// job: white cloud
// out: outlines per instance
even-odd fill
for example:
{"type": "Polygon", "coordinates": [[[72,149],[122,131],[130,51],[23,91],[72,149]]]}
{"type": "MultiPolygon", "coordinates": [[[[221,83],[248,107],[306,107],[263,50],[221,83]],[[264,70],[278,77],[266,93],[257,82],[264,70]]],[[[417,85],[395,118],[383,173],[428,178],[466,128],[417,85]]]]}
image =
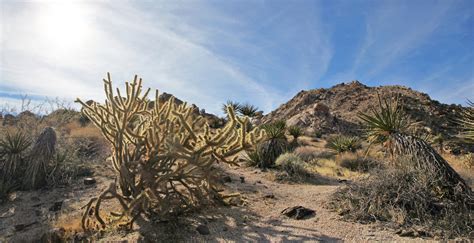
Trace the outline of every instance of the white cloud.
{"type": "MultiPolygon", "coordinates": [[[[107,71],[111,72],[116,84],[132,79],[135,73],[144,78],[144,85],[174,94],[180,98],[196,104],[213,112],[219,112],[220,104],[227,99],[246,99],[259,105],[267,111],[273,107],[275,90],[268,86],[264,86],[239,70],[239,68],[210,49],[205,46],[220,40],[213,39],[215,32],[208,26],[202,29],[196,27],[191,16],[180,18],[182,13],[192,13],[192,9],[183,4],[159,3],[159,8],[152,11],[146,11],[146,6],[134,6],[125,1],[119,4],[107,3],[79,2],[75,1],[72,9],[80,9],[80,19],[85,19],[85,23],[74,25],[80,29],[85,24],[88,28],[75,31],[68,30],[66,34],[75,35],[80,39],[65,48],[60,42],[71,40],[71,36],[61,37],[62,33],[57,33],[58,40],[52,40],[50,28],[46,37],[44,32],[49,27],[30,23],[42,18],[45,10],[58,3],[20,3],[2,2],[2,44],[1,87],[14,91],[42,96],[71,98],[78,97],[98,99],[102,96],[102,79],[107,71]]],[[[236,24],[236,20],[218,13],[201,4],[200,11],[211,14],[213,22],[236,24]]],[[[63,26],[57,30],[64,30],[63,26]]]]}

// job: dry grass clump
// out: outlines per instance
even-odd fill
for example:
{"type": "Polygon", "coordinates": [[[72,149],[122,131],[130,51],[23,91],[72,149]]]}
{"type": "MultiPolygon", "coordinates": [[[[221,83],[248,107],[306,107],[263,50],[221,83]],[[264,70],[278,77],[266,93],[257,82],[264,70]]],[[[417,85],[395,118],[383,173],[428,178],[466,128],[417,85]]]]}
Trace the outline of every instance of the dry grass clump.
{"type": "Polygon", "coordinates": [[[302,179],[306,178],[310,176],[310,172],[306,169],[306,164],[300,157],[293,153],[284,153],[278,157],[275,163],[278,167],[284,171],[289,178],[298,179],[302,179]]]}
{"type": "Polygon", "coordinates": [[[361,222],[373,222],[377,221],[388,222],[392,227],[405,229],[410,228],[420,229],[428,235],[435,235],[447,237],[473,237],[472,233],[474,229],[474,206],[473,195],[466,194],[460,187],[452,190],[451,185],[447,185],[445,179],[439,176],[439,172],[433,167],[422,170],[413,166],[414,160],[405,158],[398,164],[406,166],[376,171],[368,178],[347,186],[337,191],[333,196],[330,206],[347,219],[355,220],[361,222]]]}
{"type": "Polygon", "coordinates": [[[307,162],[317,159],[330,159],[334,157],[335,153],[330,151],[324,150],[320,150],[322,149],[312,146],[300,146],[295,149],[294,152],[297,155],[303,160],[307,162]]]}
{"type": "Polygon", "coordinates": [[[341,167],[346,168],[352,171],[365,172],[367,172],[375,168],[379,168],[380,167],[380,163],[379,163],[375,160],[369,157],[363,156],[359,154],[349,153],[344,153],[336,157],[336,163],[341,166],[341,167]]]}

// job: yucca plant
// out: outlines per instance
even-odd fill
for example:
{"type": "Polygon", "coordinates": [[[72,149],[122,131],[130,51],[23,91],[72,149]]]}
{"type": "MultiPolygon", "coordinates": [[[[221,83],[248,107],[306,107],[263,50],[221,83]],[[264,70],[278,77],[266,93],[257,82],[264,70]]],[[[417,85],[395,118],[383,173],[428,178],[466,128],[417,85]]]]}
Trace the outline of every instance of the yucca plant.
{"type": "Polygon", "coordinates": [[[355,152],[362,147],[361,146],[360,140],[358,137],[348,136],[339,135],[334,137],[329,138],[327,142],[326,147],[331,149],[339,153],[350,152],[355,152]]]}
{"type": "MultiPolygon", "coordinates": [[[[394,103],[390,98],[382,99],[379,95],[378,100],[379,107],[371,107],[367,113],[359,113],[359,117],[365,124],[365,129],[369,143],[383,143],[391,152],[393,161],[395,156],[411,156],[416,163],[412,166],[421,170],[434,170],[439,172],[439,176],[445,181],[447,192],[453,195],[455,188],[459,188],[468,195],[472,194],[470,187],[448,163],[445,159],[443,159],[429,143],[416,136],[407,134],[407,129],[415,124],[409,120],[397,96],[394,103]]],[[[474,206],[474,201],[471,202],[474,206]]]]}
{"type": "Polygon", "coordinates": [[[463,110],[462,114],[462,118],[459,121],[463,130],[461,137],[470,143],[474,143],[474,103],[468,99],[468,103],[469,107],[463,110]]]}
{"type": "Polygon", "coordinates": [[[286,125],[285,121],[278,120],[272,123],[262,125],[261,127],[266,133],[266,141],[261,144],[259,149],[261,158],[258,166],[262,168],[267,168],[273,166],[277,158],[288,149],[288,143],[285,135],[286,129],[286,125]]]}
{"type": "Polygon", "coordinates": [[[228,113],[228,107],[230,107],[235,111],[239,111],[241,109],[242,105],[240,103],[229,100],[224,104],[222,106],[222,110],[227,117],[228,113]]]}
{"type": "Polygon", "coordinates": [[[410,122],[409,118],[402,108],[403,108],[400,102],[399,97],[396,97],[394,101],[391,99],[382,99],[378,94],[378,109],[373,106],[369,108],[369,112],[367,113],[359,112],[358,117],[366,124],[366,134],[369,142],[374,143],[381,143],[385,142],[389,139],[392,134],[403,133],[414,124],[410,122]]]}
{"type": "Polygon", "coordinates": [[[256,106],[246,103],[247,104],[239,105],[241,106],[237,108],[239,109],[237,110],[241,115],[251,117],[255,117],[257,113],[258,109],[256,106]]]}
{"type": "Polygon", "coordinates": [[[17,169],[23,165],[25,151],[27,150],[31,143],[30,139],[22,132],[16,132],[13,134],[9,133],[8,132],[4,138],[0,140],[0,158],[1,166],[4,178],[9,178],[13,176],[17,171],[17,169]]]}
{"type": "Polygon", "coordinates": [[[290,126],[288,129],[289,134],[295,139],[293,140],[297,140],[297,138],[303,135],[303,131],[301,127],[295,126],[290,126]]]}

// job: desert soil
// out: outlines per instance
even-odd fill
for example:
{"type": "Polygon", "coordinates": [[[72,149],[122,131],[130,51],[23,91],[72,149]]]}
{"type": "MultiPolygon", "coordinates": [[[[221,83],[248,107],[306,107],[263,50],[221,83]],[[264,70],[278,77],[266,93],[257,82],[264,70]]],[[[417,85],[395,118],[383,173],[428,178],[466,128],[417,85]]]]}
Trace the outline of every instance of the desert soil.
{"type": "MultiPolygon", "coordinates": [[[[159,241],[163,242],[176,241],[221,242],[283,242],[351,241],[359,242],[374,241],[419,241],[425,239],[417,238],[402,238],[390,230],[382,228],[374,224],[366,225],[344,221],[335,213],[325,207],[330,195],[342,184],[329,181],[322,184],[302,184],[280,183],[272,179],[272,172],[263,172],[255,168],[241,167],[223,167],[224,172],[231,177],[232,181],[225,184],[226,192],[241,193],[240,200],[234,200],[234,204],[243,204],[238,206],[212,206],[190,215],[185,216],[174,222],[143,223],[138,221],[133,231],[127,232],[106,230],[95,236],[102,241],[159,241]],[[292,219],[280,214],[282,210],[292,206],[302,206],[315,210],[314,216],[301,220],[292,219]],[[200,224],[209,229],[209,234],[203,235],[195,230],[200,224]],[[242,184],[241,177],[245,180],[242,184]]],[[[79,181],[68,187],[32,192],[17,192],[11,200],[0,207],[0,242],[38,241],[44,233],[60,226],[67,228],[70,235],[80,230],[79,223],[83,207],[91,197],[95,196],[113,180],[108,168],[96,167],[96,185],[86,186],[79,181]],[[54,212],[54,202],[63,202],[61,209],[54,212]]]]}

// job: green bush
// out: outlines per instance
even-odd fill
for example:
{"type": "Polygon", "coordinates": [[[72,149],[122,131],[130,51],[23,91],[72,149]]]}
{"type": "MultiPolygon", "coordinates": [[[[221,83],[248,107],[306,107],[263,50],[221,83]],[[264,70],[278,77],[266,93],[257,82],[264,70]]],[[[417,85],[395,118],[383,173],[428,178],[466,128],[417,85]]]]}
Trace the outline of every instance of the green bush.
{"type": "Polygon", "coordinates": [[[329,138],[327,142],[326,147],[331,149],[339,153],[348,152],[355,152],[359,149],[361,148],[361,143],[359,138],[355,137],[350,137],[341,135],[329,138]]]}
{"type": "Polygon", "coordinates": [[[352,171],[367,172],[379,166],[378,162],[370,158],[362,157],[356,154],[344,154],[342,155],[336,159],[336,161],[340,166],[348,169],[352,171]]]}

